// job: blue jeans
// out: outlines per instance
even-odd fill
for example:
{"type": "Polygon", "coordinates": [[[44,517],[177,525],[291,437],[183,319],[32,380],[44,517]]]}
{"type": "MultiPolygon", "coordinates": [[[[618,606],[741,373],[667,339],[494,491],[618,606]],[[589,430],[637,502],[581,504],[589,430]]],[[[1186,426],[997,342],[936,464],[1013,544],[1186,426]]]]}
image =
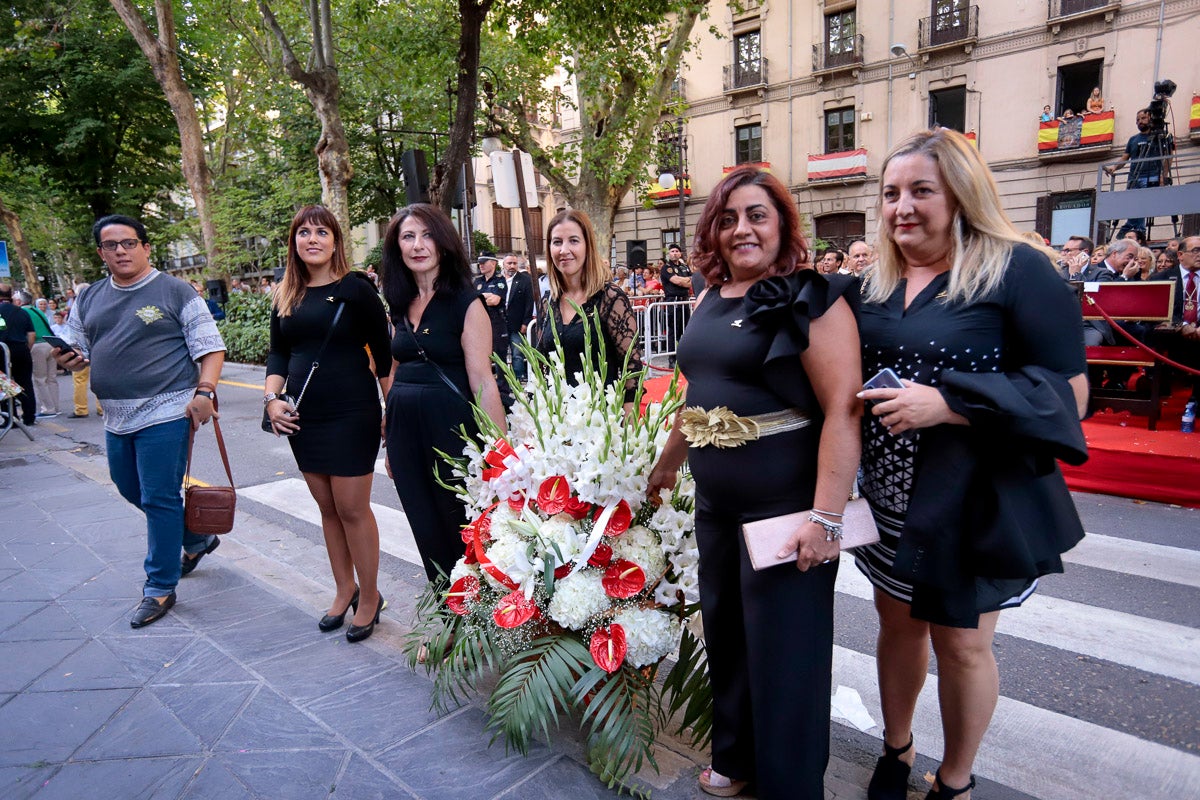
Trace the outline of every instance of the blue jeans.
{"type": "Polygon", "coordinates": [[[527,378],[527,363],[525,358],[518,348],[518,344],[525,341],[525,335],[517,331],[510,334],[510,344],[511,362],[512,368],[517,377],[524,383],[527,378]]]}
{"type": "Polygon", "coordinates": [[[181,576],[181,548],[189,554],[201,553],[213,538],[185,531],[182,492],[183,477],[186,466],[189,420],[185,418],[152,426],[127,434],[106,433],[106,445],[110,476],[122,496],[146,515],[148,548],[144,566],[147,578],[143,590],[144,597],[163,597],[173,592],[181,576]]]}
{"type": "MultiPolygon", "coordinates": [[[[1146,232],[1146,218],[1128,218],[1118,231],[1117,238],[1121,238],[1130,231],[1137,231],[1143,234],[1146,232]]],[[[1126,189],[1139,189],[1151,187],[1156,187],[1160,185],[1160,178],[1157,176],[1140,176],[1129,181],[1126,189]]]]}

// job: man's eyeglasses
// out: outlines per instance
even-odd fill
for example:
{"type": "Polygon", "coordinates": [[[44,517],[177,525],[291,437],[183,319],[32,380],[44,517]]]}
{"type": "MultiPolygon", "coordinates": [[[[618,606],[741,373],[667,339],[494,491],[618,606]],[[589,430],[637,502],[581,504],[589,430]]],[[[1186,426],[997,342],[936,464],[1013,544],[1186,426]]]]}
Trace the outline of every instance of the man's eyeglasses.
{"type": "Polygon", "coordinates": [[[104,241],[100,243],[100,248],[107,252],[115,252],[119,246],[126,251],[132,251],[142,244],[139,239],[130,239],[115,241],[104,241]]]}
{"type": "Polygon", "coordinates": [[[1064,246],[1060,252],[1065,253],[1073,253],[1082,251],[1080,247],[1064,246]]]}
{"type": "Polygon", "coordinates": [[[1200,247],[1192,247],[1194,248],[1187,249],[1182,251],[1193,255],[1200,255],[1200,247]]]}

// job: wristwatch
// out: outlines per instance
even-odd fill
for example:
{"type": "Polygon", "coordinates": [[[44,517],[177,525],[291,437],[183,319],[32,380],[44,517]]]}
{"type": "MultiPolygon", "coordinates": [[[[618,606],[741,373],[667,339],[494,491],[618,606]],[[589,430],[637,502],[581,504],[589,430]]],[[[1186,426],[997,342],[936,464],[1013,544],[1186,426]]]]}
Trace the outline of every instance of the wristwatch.
{"type": "Polygon", "coordinates": [[[207,390],[198,390],[194,393],[194,397],[203,396],[211,400],[215,399],[215,392],[207,390]]]}
{"type": "Polygon", "coordinates": [[[279,399],[279,395],[273,392],[269,392],[264,395],[263,402],[265,406],[274,400],[279,399]]]}

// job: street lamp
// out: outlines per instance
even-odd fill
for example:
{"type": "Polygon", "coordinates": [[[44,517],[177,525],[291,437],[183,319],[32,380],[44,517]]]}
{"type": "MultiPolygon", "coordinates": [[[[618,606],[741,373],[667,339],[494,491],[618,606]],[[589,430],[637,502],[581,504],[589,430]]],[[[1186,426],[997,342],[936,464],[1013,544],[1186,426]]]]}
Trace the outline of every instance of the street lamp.
{"type": "Polygon", "coordinates": [[[687,250],[686,246],[685,223],[687,168],[686,164],[687,152],[687,146],[684,128],[684,120],[681,115],[676,121],[673,135],[677,158],[674,173],[666,171],[659,175],[658,182],[663,189],[669,191],[678,185],[679,216],[679,246],[686,256],[687,250]]]}

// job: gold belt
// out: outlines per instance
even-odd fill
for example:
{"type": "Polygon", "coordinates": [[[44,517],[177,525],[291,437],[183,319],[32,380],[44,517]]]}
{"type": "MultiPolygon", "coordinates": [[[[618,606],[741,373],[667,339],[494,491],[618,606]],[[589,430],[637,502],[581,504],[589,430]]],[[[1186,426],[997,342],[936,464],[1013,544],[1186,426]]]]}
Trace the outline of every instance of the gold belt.
{"type": "Polygon", "coordinates": [[[684,410],[680,414],[680,431],[691,446],[701,447],[710,445],[719,448],[732,448],[767,436],[803,428],[813,423],[811,417],[796,408],[745,417],[736,415],[723,405],[708,410],[693,406],[684,410]]]}

